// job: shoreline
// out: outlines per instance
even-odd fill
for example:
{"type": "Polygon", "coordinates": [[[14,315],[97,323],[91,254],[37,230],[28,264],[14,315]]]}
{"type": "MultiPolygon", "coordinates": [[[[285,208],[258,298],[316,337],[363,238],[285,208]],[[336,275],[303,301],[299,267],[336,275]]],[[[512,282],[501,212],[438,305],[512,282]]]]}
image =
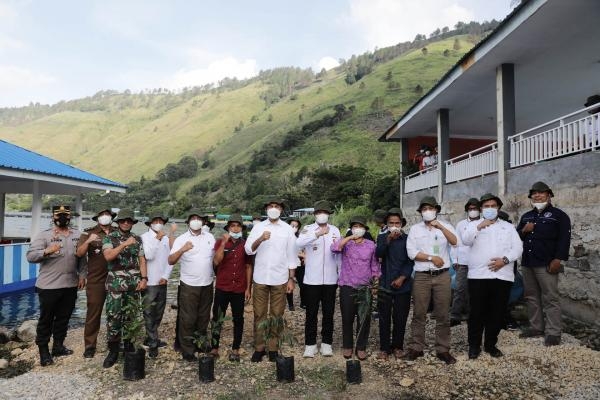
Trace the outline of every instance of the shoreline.
{"type": "MultiPolygon", "coordinates": [[[[136,382],[124,381],[122,377],[122,356],[114,367],[103,370],[102,363],[106,353],[105,326],[101,327],[97,353],[93,359],[83,359],[83,327],[70,328],[65,344],[75,352],[71,356],[55,358],[55,365],[41,368],[35,344],[26,348],[13,360],[34,363],[32,370],[14,378],[0,379],[0,392],[9,398],[77,398],[172,399],[213,398],[223,399],[284,397],[288,398],[359,399],[393,398],[428,399],[498,398],[503,399],[600,399],[600,352],[585,347],[571,335],[564,333],[561,346],[543,347],[543,339],[519,339],[517,331],[501,331],[498,346],[506,356],[495,360],[484,352],[477,360],[467,360],[466,323],[452,328],[452,351],[458,362],[450,367],[436,359],[433,347],[434,321],[429,320],[426,331],[429,345],[425,356],[413,362],[391,359],[387,361],[377,360],[378,324],[372,323],[368,349],[370,357],[361,363],[364,383],[349,386],[345,380],[345,361],[341,355],[340,313],[336,306],[334,357],[302,358],[304,311],[300,309],[285,314],[293,333],[301,343],[292,348],[284,348],[286,354],[295,356],[296,381],[288,384],[278,383],[275,378],[275,365],[265,360],[256,364],[249,361],[252,350],[252,309],[248,304],[245,309],[244,337],[240,351],[243,360],[238,364],[227,361],[227,352],[232,340],[232,322],[225,323],[222,335],[221,357],[215,363],[216,382],[204,384],[198,382],[198,364],[186,362],[172,349],[176,311],[167,306],[160,330],[161,339],[167,341],[168,347],[161,348],[157,360],[146,359],[146,378],[136,382]]],[[[410,318],[406,338],[410,331],[410,318]]]]}

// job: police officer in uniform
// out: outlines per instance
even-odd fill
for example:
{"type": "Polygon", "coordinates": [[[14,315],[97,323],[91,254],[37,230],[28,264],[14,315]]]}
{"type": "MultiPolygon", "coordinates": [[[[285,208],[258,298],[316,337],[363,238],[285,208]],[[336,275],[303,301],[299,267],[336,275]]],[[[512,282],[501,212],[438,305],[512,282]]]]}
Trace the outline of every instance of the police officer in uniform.
{"type": "Polygon", "coordinates": [[[92,219],[98,223],[95,226],[88,228],[81,234],[76,253],[78,257],[85,257],[87,260],[87,269],[82,272],[82,277],[86,279],[87,311],[84,332],[84,352],[83,356],[86,358],[93,358],[95,354],[98,334],[100,326],[102,311],[106,297],[106,293],[105,284],[108,272],[106,259],[102,253],[102,242],[105,236],[116,229],[111,225],[113,219],[116,215],[109,207],[101,206],[92,219]]]}
{"type": "Polygon", "coordinates": [[[61,205],[52,207],[54,227],[38,234],[32,242],[26,256],[29,262],[40,264],[39,273],[35,287],[38,294],[40,306],[40,314],[37,327],[36,342],[39,348],[40,362],[42,366],[53,364],[53,357],[69,355],[74,352],[63,345],[67,333],[69,320],[74,309],[78,286],[83,286],[83,280],[79,279],[80,260],[75,253],[77,243],[81,234],[78,230],[70,228],[71,210],[69,206],[61,205]],[[49,352],[48,343],[52,335],[53,343],[52,353],[49,352]]]}
{"type": "Polygon", "coordinates": [[[534,209],[522,215],[517,231],[523,241],[522,272],[524,287],[524,297],[527,304],[530,328],[522,332],[521,337],[545,337],[544,345],[549,346],[560,345],[561,337],[561,312],[558,285],[558,274],[562,271],[561,260],[568,261],[571,233],[571,222],[567,214],[551,204],[551,199],[554,195],[549,186],[543,182],[537,182],[532,185],[528,196],[534,209]]]}
{"type": "Polygon", "coordinates": [[[109,353],[103,363],[103,368],[108,368],[115,364],[118,358],[119,347],[121,339],[121,331],[124,320],[122,308],[127,301],[129,296],[133,296],[145,289],[148,281],[146,263],[141,238],[130,231],[137,222],[131,209],[121,209],[115,219],[118,228],[104,237],[102,247],[104,256],[107,262],[108,273],[105,286],[107,291],[106,311],[107,327],[107,337],[109,353]]]}

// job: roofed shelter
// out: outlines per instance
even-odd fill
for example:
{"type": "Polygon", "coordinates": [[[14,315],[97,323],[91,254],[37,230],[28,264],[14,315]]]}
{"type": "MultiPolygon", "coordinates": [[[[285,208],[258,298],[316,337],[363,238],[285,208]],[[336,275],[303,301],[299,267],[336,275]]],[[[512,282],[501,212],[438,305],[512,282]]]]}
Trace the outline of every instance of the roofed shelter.
{"type": "MultiPolygon", "coordinates": [[[[2,140],[0,140],[0,238],[4,238],[5,203],[6,193],[27,194],[32,194],[31,237],[40,232],[40,221],[42,209],[42,194],[70,195],[75,196],[75,211],[77,215],[77,225],[81,227],[82,201],[83,192],[104,191],[125,192],[126,185],[98,176],[2,140]]],[[[25,288],[35,276],[35,265],[27,265],[24,255],[29,244],[0,245],[0,289],[0,293],[25,288]]]]}
{"type": "Polygon", "coordinates": [[[501,196],[507,192],[507,170],[585,151],[599,149],[598,105],[589,105],[586,99],[600,93],[600,40],[600,2],[593,0],[523,0],[497,28],[472,49],[393,125],[381,136],[380,141],[398,141],[402,143],[402,160],[409,160],[409,142],[418,137],[430,137],[438,146],[438,165],[403,178],[402,194],[429,189],[437,187],[437,200],[444,201],[444,185],[490,174],[497,174],[497,193],[501,196]],[[462,151],[454,144],[458,141],[487,140],[489,144],[451,158],[462,151]]]}

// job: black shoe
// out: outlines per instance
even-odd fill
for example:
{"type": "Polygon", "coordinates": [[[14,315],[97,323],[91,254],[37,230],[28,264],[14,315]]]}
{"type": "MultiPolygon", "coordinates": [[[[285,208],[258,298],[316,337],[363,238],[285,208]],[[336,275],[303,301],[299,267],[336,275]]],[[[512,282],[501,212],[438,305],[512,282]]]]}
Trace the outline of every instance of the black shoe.
{"type": "Polygon", "coordinates": [[[149,358],[156,359],[158,355],[158,348],[156,347],[150,347],[148,353],[149,358]]]}
{"type": "Polygon", "coordinates": [[[515,331],[519,329],[519,324],[515,321],[511,321],[507,323],[505,327],[505,330],[510,331],[515,331]]]}
{"type": "Polygon", "coordinates": [[[289,311],[295,311],[295,307],[292,305],[288,307],[289,311]]]}
{"type": "Polygon", "coordinates": [[[91,347],[90,348],[86,348],[83,354],[83,357],[86,358],[93,358],[95,355],[96,349],[91,347]]]}
{"type": "Polygon", "coordinates": [[[167,342],[160,340],[158,340],[158,348],[165,347],[167,346],[167,342]]]}
{"type": "Polygon", "coordinates": [[[495,346],[493,347],[484,349],[491,357],[498,358],[503,356],[503,353],[495,346]]]}
{"type": "Polygon", "coordinates": [[[39,350],[40,358],[40,363],[42,367],[54,364],[52,357],[50,353],[47,345],[42,345],[44,346],[38,346],[39,350]]]}
{"type": "Polygon", "coordinates": [[[456,359],[448,352],[444,352],[442,353],[436,353],[436,357],[444,362],[449,365],[452,364],[456,363],[456,359]]]}
{"type": "Polygon", "coordinates": [[[306,309],[307,308],[305,304],[301,304],[300,307],[302,309],[306,309]]]}
{"type": "Polygon", "coordinates": [[[462,321],[460,320],[455,319],[451,319],[450,322],[450,327],[455,327],[453,326],[461,325],[462,321]]]}
{"type": "Polygon", "coordinates": [[[472,348],[470,347],[468,351],[468,358],[472,360],[476,359],[479,357],[481,350],[478,348],[472,348]]]}
{"type": "Polygon", "coordinates": [[[240,355],[238,354],[230,353],[228,359],[231,362],[240,362],[240,355]]]}
{"type": "Polygon", "coordinates": [[[184,353],[182,356],[183,360],[190,362],[197,361],[198,361],[198,359],[194,354],[184,353]]]}
{"type": "Polygon", "coordinates": [[[109,342],[108,345],[109,352],[105,359],[103,363],[103,368],[109,368],[113,366],[117,361],[119,356],[119,351],[120,343],[116,342],[109,342]]]}
{"type": "Polygon", "coordinates": [[[545,337],[544,345],[548,347],[553,346],[559,345],[561,341],[561,337],[559,336],[555,336],[549,335],[545,337]]]}
{"type": "Polygon", "coordinates": [[[268,354],[268,358],[270,362],[275,362],[277,357],[279,355],[277,351],[269,351],[268,354]]]}
{"type": "Polygon", "coordinates": [[[69,349],[66,347],[61,343],[56,343],[58,344],[53,345],[52,354],[53,357],[67,356],[73,354],[73,350],[69,349]]]}
{"type": "Polygon", "coordinates": [[[266,354],[267,353],[263,350],[264,351],[255,351],[252,356],[251,358],[251,362],[261,362],[266,354]]]}
{"type": "Polygon", "coordinates": [[[544,336],[544,332],[539,331],[531,329],[524,329],[519,335],[520,338],[533,338],[542,337],[544,336]]]}

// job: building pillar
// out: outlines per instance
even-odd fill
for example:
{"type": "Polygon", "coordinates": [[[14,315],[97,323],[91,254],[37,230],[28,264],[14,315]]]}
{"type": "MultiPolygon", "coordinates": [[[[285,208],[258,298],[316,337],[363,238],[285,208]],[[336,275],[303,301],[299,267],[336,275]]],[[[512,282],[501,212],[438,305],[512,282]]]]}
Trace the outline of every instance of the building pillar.
{"type": "Polygon", "coordinates": [[[5,207],[6,203],[5,199],[6,197],[6,193],[2,192],[0,192],[0,240],[4,238],[5,215],[5,207]]]}
{"type": "Polygon", "coordinates": [[[497,195],[501,197],[506,195],[507,191],[507,172],[510,167],[510,146],[507,138],[516,133],[515,104],[514,69],[514,64],[503,64],[496,68],[496,85],[497,121],[497,133],[498,155],[497,159],[498,165],[498,191],[497,195]]]}
{"type": "Polygon", "coordinates": [[[444,108],[437,111],[437,149],[438,187],[437,200],[440,205],[443,201],[443,189],[446,177],[446,166],[445,161],[449,160],[449,137],[450,133],[449,124],[449,110],[444,108]]]}
{"type": "Polygon", "coordinates": [[[75,221],[78,230],[83,231],[82,220],[83,220],[82,216],[83,210],[83,195],[82,193],[78,193],[75,197],[75,221]]]}
{"type": "Polygon", "coordinates": [[[404,163],[409,162],[409,156],[408,152],[409,146],[407,138],[402,138],[400,143],[399,160],[400,169],[399,170],[400,174],[399,185],[399,206],[402,210],[403,206],[404,184],[404,177],[405,173],[404,168],[404,163]]]}
{"type": "Polygon", "coordinates": [[[42,208],[42,195],[40,191],[40,184],[38,180],[34,180],[32,183],[32,200],[31,223],[30,238],[34,238],[40,231],[40,227],[42,208]]]}

